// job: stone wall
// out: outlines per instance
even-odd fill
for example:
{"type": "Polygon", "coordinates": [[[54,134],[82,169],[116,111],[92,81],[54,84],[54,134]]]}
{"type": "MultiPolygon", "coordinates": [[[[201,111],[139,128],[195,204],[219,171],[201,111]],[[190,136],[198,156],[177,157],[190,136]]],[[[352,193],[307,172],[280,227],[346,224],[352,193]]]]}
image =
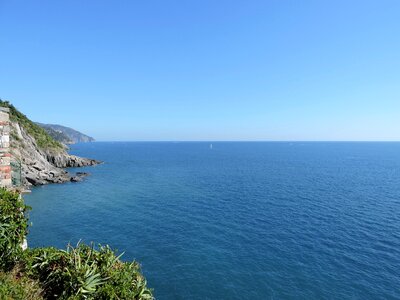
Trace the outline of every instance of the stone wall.
{"type": "Polygon", "coordinates": [[[0,187],[9,187],[12,185],[11,172],[11,164],[10,143],[10,130],[9,113],[9,109],[7,108],[0,107],[0,187]]]}

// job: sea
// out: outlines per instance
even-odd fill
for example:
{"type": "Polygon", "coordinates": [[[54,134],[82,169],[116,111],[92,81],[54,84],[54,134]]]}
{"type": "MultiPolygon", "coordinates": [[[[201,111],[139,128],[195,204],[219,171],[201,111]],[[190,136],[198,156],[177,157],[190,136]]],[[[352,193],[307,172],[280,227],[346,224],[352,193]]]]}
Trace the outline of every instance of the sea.
{"type": "Polygon", "coordinates": [[[79,241],[107,244],[122,253],[124,261],[135,260],[140,263],[144,274],[157,299],[400,299],[400,143],[346,142],[95,142],[72,145],[71,153],[104,161],[102,165],[71,170],[89,172],[90,176],[80,183],[56,184],[33,188],[31,194],[25,195],[25,200],[32,208],[29,217],[32,224],[28,238],[29,247],[50,246],[65,248],[68,243],[75,244],[79,241]]]}

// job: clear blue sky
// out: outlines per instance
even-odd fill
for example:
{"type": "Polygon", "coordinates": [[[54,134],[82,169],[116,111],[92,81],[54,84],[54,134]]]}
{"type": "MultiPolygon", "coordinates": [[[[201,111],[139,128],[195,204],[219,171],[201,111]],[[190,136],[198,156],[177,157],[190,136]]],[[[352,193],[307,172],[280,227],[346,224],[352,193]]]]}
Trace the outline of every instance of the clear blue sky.
{"type": "Polygon", "coordinates": [[[10,101],[33,120],[70,126],[89,134],[100,140],[400,140],[400,0],[284,1],[219,0],[145,1],[56,1],[0,0],[0,97],[10,101]]]}

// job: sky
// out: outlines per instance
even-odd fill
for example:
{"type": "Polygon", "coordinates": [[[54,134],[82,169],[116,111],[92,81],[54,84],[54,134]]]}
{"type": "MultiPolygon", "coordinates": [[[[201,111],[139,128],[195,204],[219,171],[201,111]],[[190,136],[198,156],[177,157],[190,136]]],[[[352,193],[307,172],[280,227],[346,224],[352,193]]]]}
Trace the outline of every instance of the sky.
{"type": "Polygon", "coordinates": [[[189,141],[193,140],[318,141],[400,141],[400,0],[359,1],[237,0],[159,0],[133,1],[76,0],[62,1],[0,0],[0,98],[11,102],[33,120],[45,123],[54,123],[72,127],[103,141],[189,141]]]}

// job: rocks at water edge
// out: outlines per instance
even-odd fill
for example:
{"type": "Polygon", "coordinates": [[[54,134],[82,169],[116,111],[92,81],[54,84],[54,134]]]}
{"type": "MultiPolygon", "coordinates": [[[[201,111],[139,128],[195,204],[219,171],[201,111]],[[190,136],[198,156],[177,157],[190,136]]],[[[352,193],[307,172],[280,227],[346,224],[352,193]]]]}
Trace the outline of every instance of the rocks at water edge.
{"type": "Polygon", "coordinates": [[[77,156],[68,154],[66,148],[57,150],[51,149],[43,149],[38,146],[35,139],[21,126],[16,122],[11,122],[11,130],[14,137],[11,141],[11,147],[13,150],[13,157],[18,158],[21,162],[21,174],[22,184],[26,186],[32,186],[43,185],[51,183],[78,182],[88,175],[87,173],[83,173],[71,174],[63,168],[76,167],[93,166],[101,163],[102,162],[92,159],[82,158],[77,156]]]}

